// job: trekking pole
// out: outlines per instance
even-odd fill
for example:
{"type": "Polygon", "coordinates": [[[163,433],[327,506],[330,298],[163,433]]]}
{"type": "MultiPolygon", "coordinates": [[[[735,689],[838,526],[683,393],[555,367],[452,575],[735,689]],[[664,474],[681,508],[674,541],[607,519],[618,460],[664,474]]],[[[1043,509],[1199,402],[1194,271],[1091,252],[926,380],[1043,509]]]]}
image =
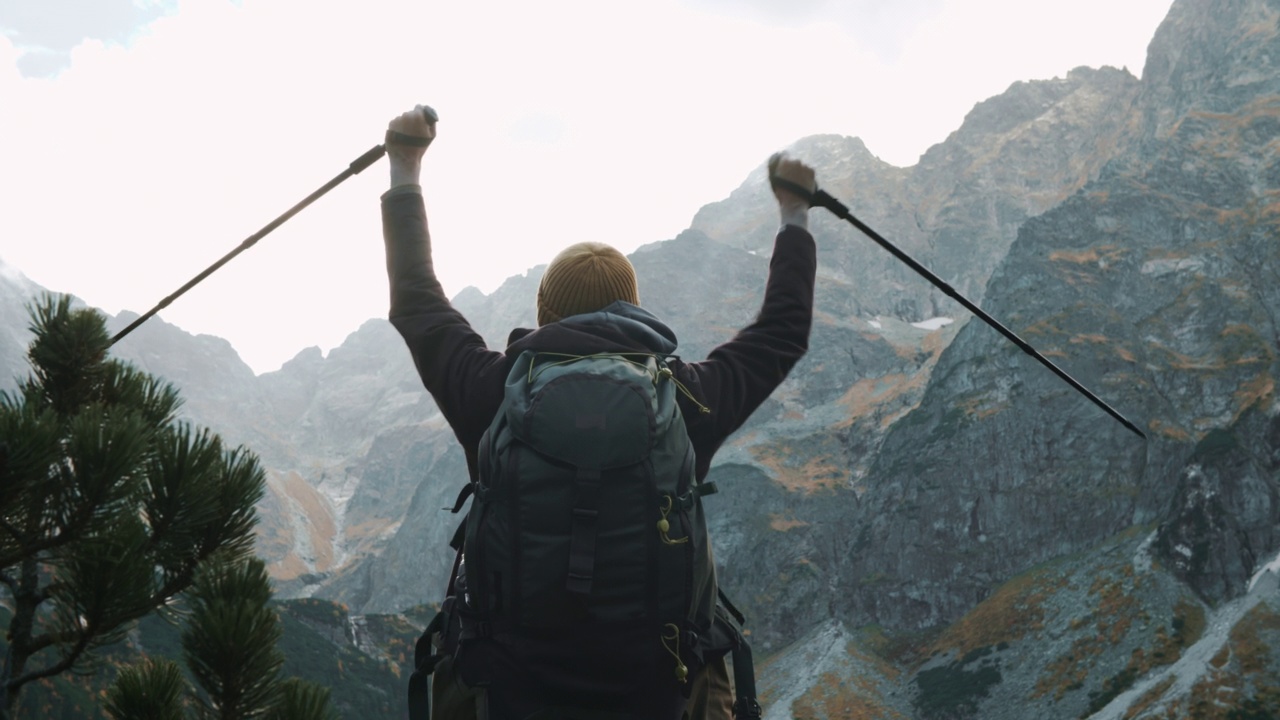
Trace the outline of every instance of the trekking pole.
{"type": "Polygon", "coordinates": [[[1037,351],[1029,344],[978,307],[936,275],[851,214],[848,208],[823,190],[816,188],[811,192],[806,188],[775,176],[770,173],[770,184],[808,200],[810,207],[823,207],[838,217],[847,221],[931,283],[1003,335],[1027,354],[1034,358],[1135,434],[1146,440],[1146,435],[1134,424],[1037,351]]]}
{"type": "MultiPolygon", "coordinates": [[[[245,240],[238,246],[189,281],[173,293],[166,297],[150,310],[136,319],[112,338],[109,345],[113,345],[186,292],[212,274],[235,257],[255,244],[261,239],[315,201],[352,176],[358,174],[382,157],[386,152],[386,144],[393,143],[423,147],[428,143],[424,139],[388,130],[384,144],[377,145],[350,163],[347,169],[245,240]]],[[[438,122],[438,115],[432,108],[421,104],[419,108],[427,120],[432,123],[438,122]]]]}

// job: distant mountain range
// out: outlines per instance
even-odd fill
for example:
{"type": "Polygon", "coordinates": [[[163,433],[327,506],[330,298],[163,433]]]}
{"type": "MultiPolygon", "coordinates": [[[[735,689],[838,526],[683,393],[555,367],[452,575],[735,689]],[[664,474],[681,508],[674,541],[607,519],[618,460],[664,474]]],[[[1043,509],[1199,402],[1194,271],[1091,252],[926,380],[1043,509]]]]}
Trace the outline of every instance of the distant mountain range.
{"type": "MultiPolygon", "coordinates": [[[[1151,42],[1141,81],[1122,70],[1078,68],[1058,79],[1022,82],[975,106],[960,128],[907,169],[880,162],[857,138],[823,136],[801,139],[792,150],[816,166],[824,189],[1145,429],[1144,443],[849,226],[817,210],[811,218],[821,257],[811,354],[717,457],[711,474],[722,490],[707,503],[722,581],[749,616],[769,718],[1234,718],[1280,716],[1280,600],[1273,572],[1280,547],[1280,323],[1280,6],[1273,0],[1177,0],[1151,42]]],[[[445,512],[466,476],[463,454],[419,381],[400,339],[384,320],[369,320],[326,357],[313,347],[274,372],[255,377],[226,342],[151,320],[120,345],[119,354],[182,388],[188,417],[259,453],[271,474],[259,542],[282,595],[344,602],[353,614],[392,613],[438,599],[452,558],[446,543],[459,519],[445,512]]],[[[698,359],[753,317],[761,298],[777,218],[761,167],[727,198],[704,207],[681,235],[634,252],[643,303],[675,328],[685,358],[698,359]]],[[[466,290],[454,302],[496,348],[512,327],[532,325],[539,267],[487,294],[466,290]]],[[[25,319],[20,304],[38,289],[8,268],[0,274],[0,375],[21,374],[25,319]]]]}

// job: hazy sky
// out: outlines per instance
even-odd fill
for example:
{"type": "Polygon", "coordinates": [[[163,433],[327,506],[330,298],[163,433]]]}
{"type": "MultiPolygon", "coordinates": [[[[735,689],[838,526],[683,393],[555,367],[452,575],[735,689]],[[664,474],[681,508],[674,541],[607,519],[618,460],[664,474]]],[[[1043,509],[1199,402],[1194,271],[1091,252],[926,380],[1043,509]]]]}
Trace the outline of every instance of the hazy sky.
{"type": "MultiPolygon", "coordinates": [[[[388,119],[422,101],[436,107],[442,120],[423,175],[438,270],[450,294],[472,284],[489,293],[505,278],[545,262],[566,244],[590,238],[628,250],[678,235],[701,205],[723,198],[772,152],[810,134],[835,133],[861,137],[876,156],[905,167],[957,128],[972,106],[1021,80],[1061,77],[1074,67],[1112,65],[1140,74],[1146,47],[1172,0],[649,0],[625,3],[596,0],[361,0],[0,0],[0,258],[48,288],[73,293],[110,312],[143,312],[380,142],[388,119]]],[[[386,316],[387,294],[377,202],[388,176],[384,160],[335,190],[176,302],[161,316],[189,331],[226,337],[257,372],[273,370],[306,346],[334,347],[368,318],[386,316]]]]}

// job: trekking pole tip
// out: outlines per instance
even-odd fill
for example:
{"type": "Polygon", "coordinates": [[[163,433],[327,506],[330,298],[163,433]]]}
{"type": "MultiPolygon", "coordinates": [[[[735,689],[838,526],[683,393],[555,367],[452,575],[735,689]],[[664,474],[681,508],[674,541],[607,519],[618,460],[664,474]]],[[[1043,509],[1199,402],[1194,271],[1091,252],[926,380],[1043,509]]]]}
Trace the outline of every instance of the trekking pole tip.
{"type": "Polygon", "coordinates": [[[1144,441],[1147,441],[1148,439],[1147,435],[1140,429],[1136,425],[1131,422],[1126,420],[1123,424],[1140,438],[1144,441]]]}

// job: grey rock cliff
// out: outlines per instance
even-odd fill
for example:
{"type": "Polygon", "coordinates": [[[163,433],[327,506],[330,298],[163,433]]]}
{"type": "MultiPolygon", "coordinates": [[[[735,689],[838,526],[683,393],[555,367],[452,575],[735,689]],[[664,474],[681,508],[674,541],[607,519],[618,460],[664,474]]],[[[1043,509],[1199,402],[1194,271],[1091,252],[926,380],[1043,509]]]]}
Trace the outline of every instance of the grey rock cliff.
{"type": "MultiPolygon", "coordinates": [[[[892,428],[870,473],[876,480],[855,526],[868,526],[879,551],[849,563],[846,614],[906,629],[950,622],[983,595],[992,578],[1008,578],[1021,568],[1087,547],[1127,527],[1160,519],[1172,501],[1175,475],[1207,432],[1228,427],[1246,412],[1272,413],[1276,364],[1276,224],[1265,210],[1276,187],[1274,132],[1267,130],[1280,75],[1259,76],[1251,58],[1278,51],[1274,14],[1265,3],[1178,2],[1152,44],[1152,64],[1133,109],[1139,131],[1097,179],[1047,213],[1028,221],[988,284],[986,306],[994,314],[1151,432],[1146,446],[978,323],[970,322],[941,357],[920,407],[892,428]],[[871,574],[885,577],[906,603],[886,603],[884,590],[855,585],[853,579],[871,574]]],[[[1241,451],[1269,458],[1271,438],[1257,432],[1240,440],[1241,451]]],[[[1235,569],[1235,589],[1251,567],[1235,569]]]]}

